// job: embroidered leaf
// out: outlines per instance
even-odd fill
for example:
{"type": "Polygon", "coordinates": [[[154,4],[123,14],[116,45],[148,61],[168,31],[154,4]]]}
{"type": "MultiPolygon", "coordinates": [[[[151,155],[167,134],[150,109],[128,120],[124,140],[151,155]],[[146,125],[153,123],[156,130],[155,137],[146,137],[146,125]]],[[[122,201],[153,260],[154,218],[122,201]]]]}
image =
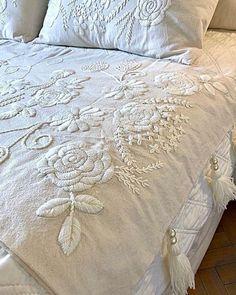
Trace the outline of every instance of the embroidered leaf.
{"type": "Polygon", "coordinates": [[[75,197],[76,204],[75,202],[75,207],[79,210],[85,213],[94,214],[96,214],[100,212],[104,207],[102,203],[97,199],[89,195],[79,195],[75,197]]]}
{"type": "Polygon", "coordinates": [[[214,82],[213,85],[216,89],[226,94],[227,92],[228,94],[228,90],[227,89],[222,83],[218,82],[214,82]]]}
{"type": "Polygon", "coordinates": [[[66,211],[69,207],[71,203],[70,199],[68,198],[56,198],[50,200],[41,206],[36,212],[38,216],[43,217],[55,217],[61,214],[66,211]]]}
{"type": "Polygon", "coordinates": [[[0,114],[0,120],[5,120],[10,119],[18,115],[19,111],[18,113],[18,110],[11,110],[13,111],[8,111],[0,114]]]}
{"type": "Polygon", "coordinates": [[[213,86],[209,83],[204,83],[204,85],[207,91],[211,93],[213,95],[215,95],[215,90],[213,86]]]}
{"type": "Polygon", "coordinates": [[[72,213],[71,215],[67,216],[62,226],[58,237],[58,241],[64,254],[68,256],[73,252],[78,245],[80,241],[81,235],[80,223],[79,222],[74,216],[72,213]]]}

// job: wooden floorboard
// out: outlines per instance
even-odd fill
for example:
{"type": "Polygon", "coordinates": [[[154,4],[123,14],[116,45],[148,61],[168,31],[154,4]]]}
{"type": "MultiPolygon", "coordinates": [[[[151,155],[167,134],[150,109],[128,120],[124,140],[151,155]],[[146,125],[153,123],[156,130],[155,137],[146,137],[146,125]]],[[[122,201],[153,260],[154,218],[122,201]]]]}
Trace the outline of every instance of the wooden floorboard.
{"type": "Polygon", "coordinates": [[[189,290],[188,295],[236,295],[236,202],[231,202],[228,207],[224,214],[206,254],[202,262],[196,275],[196,290],[189,290]]]}

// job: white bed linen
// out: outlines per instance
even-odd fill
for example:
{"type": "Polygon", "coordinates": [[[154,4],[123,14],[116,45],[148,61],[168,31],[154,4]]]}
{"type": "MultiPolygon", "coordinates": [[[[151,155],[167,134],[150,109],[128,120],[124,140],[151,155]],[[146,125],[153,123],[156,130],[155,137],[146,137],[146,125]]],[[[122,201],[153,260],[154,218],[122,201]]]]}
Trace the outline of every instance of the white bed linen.
{"type": "MultiPolygon", "coordinates": [[[[204,225],[211,216],[214,223],[214,220],[219,220],[219,216],[212,217],[212,204],[210,195],[202,176],[199,180],[198,185],[189,197],[189,200],[174,223],[181,238],[180,240],[184,246],[184,250],[191,256],[191,251],[195,250],[197,237],[204,225]],[[196,210],[196,214],[189,214],[195,219],[190,219],[188,223],[182,223],[186,219],[190,209],[196,210]],[[192,224],[191,228],[186,228],[187,224],[192,224]]],[[[25,293],[42,295],[47,294],[43,289],[39,288],[36,282],[25,273],[17,263],[13,260],[11,256],[2,251],[1,255],[0,270],[0,295],[15,295],[25,293]]],[[[235,77],[236,64],[234,62],[236,55],[236,47],[235,34],[225,33],[219,33],[209,32],[207,36],[204,49],[209,58],[206,63],[215,63],[218,70],[223,72],[230,76],[235,77]]],[[[168,280],[164,274],[161,261],[150,268],[152,273],[150,276],[150,269],[144,278],[140,282],[137,288],[137,295],[158,295],[167,292],[168,280]],[[159,278],[155,280],[157,273],[159,278]],[[163,279],[160,279],[162,275],[163,279]]],[[[227,137],[221,146],[218,152],[223,165],[230,175],[232,171],[232,165],[229,159],[229,139],[227,137]]],[[[193,265],[197,266],[201,257],[202,252],[198,257],[193,257],[193,265]]],[[[57,57],[57,62],[63,62],[63,57],[57,57]]],[[[53,58],[49,62],[56,62],[53,58]]]]}
{"type": "MultiPolygon", "coordinates": [[[[208,247],[217,226],[223,213],[213,209],[212,197],[203,175],[201,175],[197,184],[191,193],[188,201],[182,209],[179,215],[173,223],[174,228],[176,228],[182,248],[187,253],[190,258],[192,268],[196,271],[208,247]]],[[[48,293],[29,275],[23,269],[10,255],[2,249],[0,253],[0,295],[21,295],[25,293],[28,295],[48,295],[48,293]]],[[[168,274],[165,264],[162,257],[157,256],[138,284],[134,293],[136,295],[167,295],[171,294],[170,285],[168,274]]],[[[222,171],[227,175],[231,175],[233,171],[235,161],[235,157],[232,151],[231,139],[231,135],[228,133],[218,148],[217,154],[222,171]]]]}

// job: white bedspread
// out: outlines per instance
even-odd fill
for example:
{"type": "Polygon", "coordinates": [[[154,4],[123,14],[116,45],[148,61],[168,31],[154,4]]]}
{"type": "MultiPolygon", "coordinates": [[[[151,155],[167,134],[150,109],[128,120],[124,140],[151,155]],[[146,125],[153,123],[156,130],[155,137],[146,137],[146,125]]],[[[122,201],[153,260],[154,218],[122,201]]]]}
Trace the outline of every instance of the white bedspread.
{"type": "MultiPolygon", "coordinates": [[[[196,182],[210,155],[214,151],[233,123],[236,111],[234,95],[236,66],[234,62],[236,51],[235,34],[209,32],[206,39],[205,52],[194,67],[190,67],[162,62],[118,52],[19,44],[8,41],[0,41],[0,87],[1,151],[0,155],[1,191],[5,193],[1,198],[0,238],[5,246],[11,250],[31,273],[42,279],[47,286],[57,294],[111,294],[129,294],[138,280],[159,251],[164,233],[186,201],[190,190],[196,182]],[[172,187],[165,185],[167,179],[172,179],[172,187]],[[202,143],[197,146],[199,135],[202,143]],[[209,126],[203,131],[208,121],[209,126]],[[63,265],[68,271],[64,272],[63,265]]],[[[15,294],[14,288],[31,288],[32,281],[19,270],[8,256],[4,256],[6,269],[11,272],[14,268],[17,282],[22,275],[22,286],[9,286],[8,275],[1,283],[4,294],[15,294]]],[[[32,289],[25,289],[33,294],[32,289]]],[[[44,294],[42,290],[35,293],[44,294]]]]}

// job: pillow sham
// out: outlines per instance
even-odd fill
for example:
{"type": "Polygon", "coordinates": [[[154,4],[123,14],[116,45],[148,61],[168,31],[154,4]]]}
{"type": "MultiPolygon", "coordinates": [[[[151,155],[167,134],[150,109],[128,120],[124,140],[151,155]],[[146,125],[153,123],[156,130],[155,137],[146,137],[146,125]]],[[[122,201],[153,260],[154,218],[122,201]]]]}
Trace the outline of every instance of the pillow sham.
{"type": "Polygon", "coordinates": [[[210,24],[210,28],[226,29],[231,30],[236,30],[236,0],[220,0],[217,6],[217,8],[214,15],[212,20],[210,24]]]}
{"type": "Polygon", "coordinates": [[[41,28],[48,4],[48,0],[0,0],[0,38],[10,39],[14,39],[25,42],[30,41],[35,38],[38,34],[41,28]]]}
{"type": "Polygon", "coordinates": [[[181,0],[50,0],[49,5],[44,24],[39,37],[39,42],[61,45],[65,45],[81,47],[94,47],[110,49],[118,49],[136,54],[149,56],[159,58],[166,57],[170,57],[176,61],[188,64],[192,62],[192,48],[201,48],[202,44],[202,40],[215,10],[218,0],[189,0],[185,1],[181,0]]]}

